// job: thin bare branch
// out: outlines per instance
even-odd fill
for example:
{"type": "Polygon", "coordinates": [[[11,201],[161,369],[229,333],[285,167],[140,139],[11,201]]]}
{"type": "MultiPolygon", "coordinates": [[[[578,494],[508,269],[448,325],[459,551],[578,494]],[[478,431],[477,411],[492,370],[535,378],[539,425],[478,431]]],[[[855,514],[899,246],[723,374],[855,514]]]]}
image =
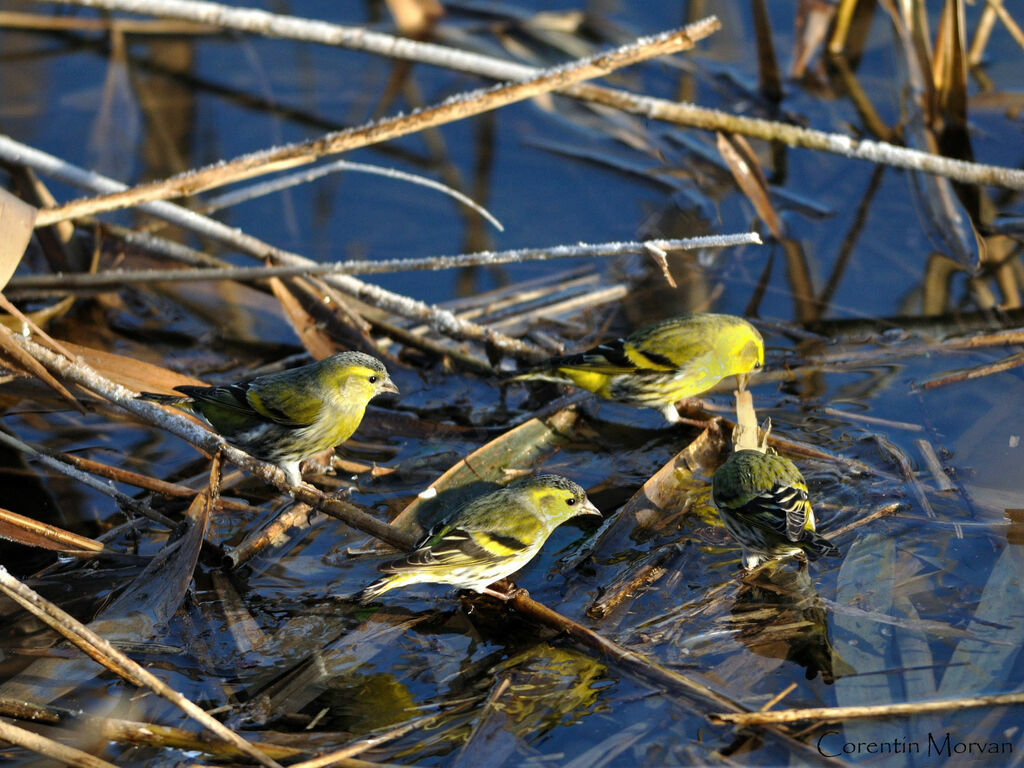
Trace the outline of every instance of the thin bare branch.
{"type": "Polygon", "coordinates": [[[161,282],[194,282],[224,280],[251,282],[272,278],[342,274],[372,274],[422,270],[433,270],[567,258],[602,258],[647,252],[651,248],[662,250],[690,250],[762,243],[758,233],[738,234],[679,239],[563,245],[546,248],[517,249],[504,251],[375,261],[358,260],[277,267],[141,270],[117,270],[94,273],[19,276],[9,281],[8,290],[65,292],[76,289],[100,290],[121,287],[125,285],[161,282]]]}
{"type": "MultiPolygon", "coordinates": [[[[428,322],[437,331],[453,338],[471,340],[486,343],[503,352],[528,361],[538,362],[549,357],[547,352],[531,344],[457,317],[450,311],[385,290],[348,275],[329,275],[324,278],[329,285],[364,302],[405,318],[428,322]]],[[[261,260],[268,259],[277,264],[310,266],[316,263],[298,254],[282,250],[227,225],[165,201],[156,201],[138,206],[144,211],[199,235],[213,239],[233,249],[261,260]]],[[[99,191],[110,191],[128,189],[124,184],[65,162],[0,134],[0,157],[12,163],[22,164],[71,184],[99,191]]]]}
{"type": "Polygon", "coordinates": [[[330,174],[344,171],[377,175],[422,186],[442,192],[475,211],[500,231],[504,231],[503,225],[486,209],[461,192],[445,184],[420,175],[374,165],[343,160],[338,160],[327,164],[256,184],[209,199],[202,207],[201,211],[208,214],[247,201],[321,178],[330,174]]]}
{"type": "Polygon", "coordinates": [[[0,431],[0,442],[37,459],[41,463],[86,485],[115,500],[122,508],[132,511],[164,526],[173,529],[176,523],[153,509],[147,504],[132,498],[114,488],[112,483],[102,481],[93,476],[51,456],[7,433],[0,431]]]}

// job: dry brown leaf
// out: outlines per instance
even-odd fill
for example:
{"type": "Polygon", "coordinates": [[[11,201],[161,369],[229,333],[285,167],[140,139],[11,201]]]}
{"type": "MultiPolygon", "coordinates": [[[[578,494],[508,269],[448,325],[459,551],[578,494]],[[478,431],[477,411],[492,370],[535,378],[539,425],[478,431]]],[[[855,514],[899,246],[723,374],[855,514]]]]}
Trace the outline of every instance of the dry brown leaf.
{"type": "Polygon", "coordinates": [[[5,286],[15,271],[23,256],[33,231],[38,210],[3,189],[0,189],[0,232],[4,233],[0,241],[0,290],[5,286]]]}
{"type": "Polygon", "coordinates": [[[939,120],[947,128],[962,130],[966,127],[967,107],[967,69],[966,38],[964,26],[964,10],[962,0],[946,0],[936,38],[936,45],[932,63],[932,77],[936,103],[930,117],[934,120],[939,120]]]}
{"type": "Polygon", "coordinates": [[[161,393],[172,393],[176,386],[187,385],[205,386],[205,382],[160,366],[124,356],[79,345],[64,341],[63,344],[70,352],[99,373],[117,383],[135,391],[149,391],[161,393]]]}
{"type": "Polygon", "coordinates": [[[836,14],[836,6],[822,0],[800,0],[796,17],[795,41],[790,76],[797,79],[803,77],[811,57],[821,46],[827,35],[833,19],[836,14]]]}
{"type": "Polygon", "coordinates": [[[298,299],[279,278],[270,278],[269,282],[274,295],[278,300],[289,323],[301,340],[303,345],[315,359],[323,359],[338,351],[337,345],[323,331],[316,321],[302,306],[298,299]]]}
{"type": "MultiPolygon", "coordinates": [[[[23,315],[37,326],[43,326],[51,320],[62,316],[70,310],[75,301],[75,297],[68,296],[58,302],[42,309],[23,315]]],[[[0,323],[10,329],[16,331],[23,327],[23,323],[19,318],[8,315],[0,315],[0,323]]]]}

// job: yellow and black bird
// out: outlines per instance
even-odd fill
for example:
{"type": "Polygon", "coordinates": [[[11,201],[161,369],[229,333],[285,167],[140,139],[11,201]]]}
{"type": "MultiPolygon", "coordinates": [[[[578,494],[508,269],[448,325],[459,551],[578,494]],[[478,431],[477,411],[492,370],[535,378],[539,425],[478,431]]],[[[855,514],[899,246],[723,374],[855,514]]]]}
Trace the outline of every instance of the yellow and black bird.
{"type": "Polygon", "coordinates": [[[673,424],[680,419],[675,403],[706,391],[728,376],[736,375],[742,389],[750,372],[762,368],[764,361],[763,339],[756,328],[743,318],[722,314],[705,313],[674,317],[641,329],[626,337],[607,342],[581,353],[554,358],[530,370],[511,374],[507,380],[544,380],[575,386],[594,393],[603,398],[634,406],[658,409],[673,424]]]}
{"type": "Polygon", "coordinates": [[[505,487],[485,494],[465,504],[424,536],[415,549],[403,557],[380,565],[379,570],[386,574],[355,595],[360,602],[368,603],[391,589],[418,583],[441,583],[485,593],[489,585],[514,573],[530,561],[558,525],[578,515],[600,515],[599,510],[589,501],[583,488],[564,477],[550,473],[517,480],[505,487]]]}
{"type": "Polygon", "coordinates": [[[292,486],[301,484],[300,464],[304,459],[346,441],[361,423],[367,405],[372,398],[383,393],[399,393],[379,359],[360,352],[347,351],[307,365],[222,386],[177,386],[178,396],[142,392],[138,398],[180,408],[201,417],[230,444],[255,457],[279,466],[292,486]]]}
{"type": "Polygon", "coordinates": [[[802,554],[812,561],[822,556],[839,556],[840,552],[833,543],[816,532],[815,519],[804,478],[792,461],[775,453],[751,449],[735,451],[715,472],[712,479],[712,496],[725,527],[741,546],[744,568],[751,569],[766,560],[802,554]]]}

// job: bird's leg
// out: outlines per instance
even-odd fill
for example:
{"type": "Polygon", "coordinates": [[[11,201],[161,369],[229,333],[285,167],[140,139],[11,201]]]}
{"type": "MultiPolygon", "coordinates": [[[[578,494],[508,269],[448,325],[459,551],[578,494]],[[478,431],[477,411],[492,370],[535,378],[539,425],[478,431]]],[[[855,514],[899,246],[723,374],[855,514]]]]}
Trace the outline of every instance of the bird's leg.
{"type": "MultiPolygon", "coordinates": [[[[678,403],[668,404],[659,409],[666,420],[672,424],[686,424],[701,429],[705,429],[711,426],[719,417],[715,416],[711,416],[707,419],[700,419],[684,417],[679,411],[678,403]]],[[[679,402],[698,409],[702,408],[701,402],[695,398],[685,398],[679,402]]]]}
{"type": "Polygon", "coordinates": [[[663,406],[660,411],[666,420],[671,424],[677,424],[682,420],[675,403],[668,403],[663,406]]]}
{"type": "Polygon", "coordinates": [[[286,482],[291,486],[302,486],[302,477],[299,464],[298,462],[286,462],[278,465],[284,475],[286,482]]]}
{"type": "Polygon", "coordinates": [[[509,592],[506,592],[494,589],[491,587],[486,587],[479,593],[493,597],[503,602],[509,601],[514,595],[517,590],[513,590],[509,592]]]}

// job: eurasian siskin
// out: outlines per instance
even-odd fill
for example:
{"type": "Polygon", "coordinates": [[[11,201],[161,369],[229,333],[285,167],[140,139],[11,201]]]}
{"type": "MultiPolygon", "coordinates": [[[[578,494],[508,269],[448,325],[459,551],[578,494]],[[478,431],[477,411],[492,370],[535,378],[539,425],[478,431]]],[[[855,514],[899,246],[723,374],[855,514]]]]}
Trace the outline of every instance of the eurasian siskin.
{"type": "Polygon", "coordinates": [[[369,400],[381,393],[398,393],[383,364],[373,356],[349,350],[311,364],[226,385],[213,387],[183,386],[175,388],[183,397],[142,392],[139,398],[180,408],[203,418],[229,443],[255,457],[279,465],[291,485],[301,484],[300,464],[304,459],[346,441],[360,424],[369,400]]]}
{"type": "Polygon", "coordinates": [[[803,553],[812,561],[824,556],[839,556],[839,550],[827,539],[816,533],[814,513],[808,498],[808,488],[800,472],[792,461],[776,454],[747,449],[734,452],[714,474],[712,483],[713,497],[724,525],[741,546],[744,566],[750,570],[763,561],[803,553]]]}
{"type": "Polygon", "coordinates": [[[387,575],[372,583],[355,596],[365,604],[394,588],[424,582],[449,584],[483,593],[489,585],[514,573],[530,561],[557,526],[577,515],[601,515],[579,485],[561,476],[549,473],[517,480],[505,487],[485,494],[464,505],[425,535],[414,550],[403,557],[380,565],[378,569],[387,575]]]}
{"type": "Polygon", "coordinates": [[[763,341],[759,332],[749,322],[736,316],[706,313],[675,317],[641,329],[624,338],[602,344],[582,353],[554,358],[535,368],[512,376],[511,380],[538,379],[572,385],[590,391],[604,398],[635,406],[659,409],[669,422],[676,423],[680,418],[674,403],[708,390],[725,377],[737,375],[741,389],[745,385],[747,374],[763,365],[764,357],[763,341]]]}

